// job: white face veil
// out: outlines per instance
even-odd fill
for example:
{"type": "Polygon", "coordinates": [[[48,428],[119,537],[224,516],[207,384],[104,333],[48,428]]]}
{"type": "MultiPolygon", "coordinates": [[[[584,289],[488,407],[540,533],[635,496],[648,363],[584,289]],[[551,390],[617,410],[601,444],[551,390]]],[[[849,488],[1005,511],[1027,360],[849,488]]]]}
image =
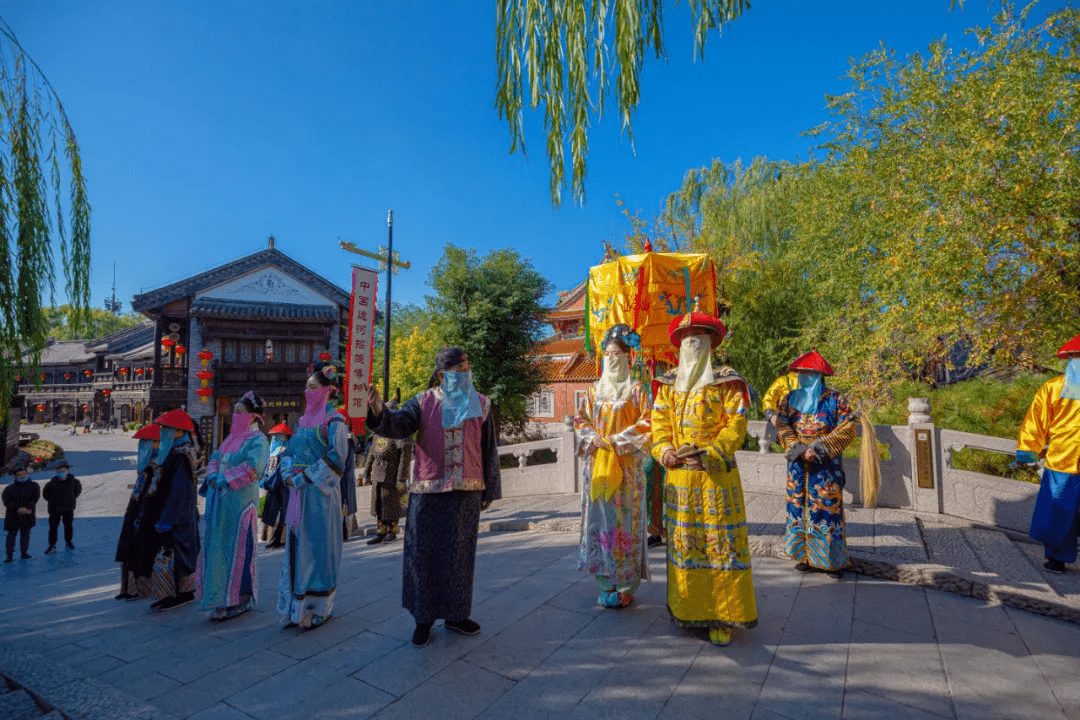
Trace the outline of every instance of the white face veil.
{"type": "Polygon", "coordinates": [[[675,385],[675,390],[681,392],[691,392],[712,383],[714,379],[711,357],[711,342],[709,336],[705,333],[686,335],[681,341],[675,385]]]}
{"type": "Polygon", "coordinates": [[[602,401],[625,401],[629,396],[633,383],[630,373],[629,354],[616,345],[619,352],[610,355],[605,352],[601,377],[598,382],[596,398],[602,401]]]}

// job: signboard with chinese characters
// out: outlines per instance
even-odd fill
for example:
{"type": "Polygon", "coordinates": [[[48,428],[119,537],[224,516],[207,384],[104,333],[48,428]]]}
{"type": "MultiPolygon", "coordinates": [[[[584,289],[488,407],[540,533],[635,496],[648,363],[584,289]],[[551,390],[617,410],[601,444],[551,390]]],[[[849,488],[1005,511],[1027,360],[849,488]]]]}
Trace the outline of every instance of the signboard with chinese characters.
{"type": "Polygon", "coordinates": [[[345,398],[345,411],[351,421],[354,433],[359,433],[361,424],[367,415],[367,385],[371,382],[372,352],[375,321],[375,301],[377,289],[377,271],[354,266],[348,346],[346,356],[346,373],[344,382],[345,398]]]}

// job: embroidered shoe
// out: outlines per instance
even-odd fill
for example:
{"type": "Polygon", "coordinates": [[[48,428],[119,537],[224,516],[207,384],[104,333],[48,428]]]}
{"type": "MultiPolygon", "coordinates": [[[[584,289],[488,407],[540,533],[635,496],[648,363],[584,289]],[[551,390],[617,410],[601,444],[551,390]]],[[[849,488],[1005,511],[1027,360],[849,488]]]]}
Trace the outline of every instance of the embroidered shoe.
{"type": "Polygon", "coordinates": [[[397,539],[397,535],[395,532],[391,531],[392,532],[387,533],[385,540],[387,542],[391,542],[397,539]]]}
{"type": "Polygon", "coordinates": [[[466,619],[458,621],[444,621],[445,627],[461,634],[471,636],[479,634],[481,630],[480,625],[471,619],[466,619]]]}
{"type": "Polygon", "coordinates": [[[725,628],[714,627],[709,629],[709,637],[712,644],[721,647],[726,646],[730,644],[732,638],[731,631],[725,628]]]}
{"type": "Polygon", "coordinates": [[[412,637],[412,644],[416,647],[422,647],[428,644],[431,640],[431,631],[433,623],[417,623],[417,624],[412,637]]]}
{"type": "Polygon", "coordinates": [[[1048,558],[1042,567],[1048,572],[1054,574],[1062,574],[1065,570],[1065,562],[1052,558],[1048,558]]]}
{"type": "Polygon", "coordinates": [[[366,542],[367,545],[376,545],[382,543],[386,539],[386,535],[377,534],[366,542]]]}

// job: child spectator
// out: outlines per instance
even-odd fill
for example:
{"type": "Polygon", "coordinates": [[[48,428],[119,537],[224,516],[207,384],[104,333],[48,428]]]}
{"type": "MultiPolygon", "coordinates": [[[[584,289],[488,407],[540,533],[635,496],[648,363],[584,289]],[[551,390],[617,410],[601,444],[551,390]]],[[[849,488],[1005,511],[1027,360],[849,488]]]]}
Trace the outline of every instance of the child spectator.
{"type": "Polygon", "coordinates": [[[77,499],[82,489],[80,481],[69,473],[70,465],[66,460],[57,465],[57,473],[45,486],[41,495],[46,501],[49,518],[48,545],[45,554],[55,553],[58,536],[58,527],[63,521],[65,541],[68,549],[75,549],[72,541],[73,533],[73,517],[77,499]]]}
{"type": "Polygon", "coordinates": [[[9,563],[13,561],[16,534],[20,535],[21,558],[26,559],[32,558],[28,552],[30,531],[36,523],[35,507],[40,497],[40,489],[37,483],[31,480],[26,469],[15,471],[14,483],[5,488],[0,498],[6,510],[4,524],[4,529],[7,533],[6,542],[6,557],[5,562],[9,563]]]}

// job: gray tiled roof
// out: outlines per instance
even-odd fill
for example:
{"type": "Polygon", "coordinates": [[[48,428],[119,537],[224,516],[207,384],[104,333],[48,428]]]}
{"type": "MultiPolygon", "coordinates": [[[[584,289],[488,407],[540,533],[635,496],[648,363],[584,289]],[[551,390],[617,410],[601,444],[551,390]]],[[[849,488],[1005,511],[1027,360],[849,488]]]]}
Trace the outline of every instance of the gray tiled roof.
{"type": "Polygon", "coordinates": [[[40,367],[60,365],[73,365],[94,360],[95,354],[87,349],[87,341],[83,340],[56,341],[42,350],[40,367]]]}
{"type": "Polygon", "coordinates": [[[155,331],[155,324],[149,321],[142,321],[137,325],[114,332],[97,339],[87,341],[88,348],[98,352],[110,351],[114,354],[127,352],[136,347],[144,345],[148,342],[153,342],[155,331]]]}
{"type": "Polygon", "coordinates": [[[339,321],[339,308],[334,306],[275,303],[271,304],[262,302],[221,300],[201,297],[192,304],[190,312],[192,316],[199,317],[285,321],[301,320],[334,323],[339,321]]]}
{"type": "Polygon", "coordinates": [[[139,346],[125,352],[107,355],[106,358],[114,360],[132,362],[143,360],[152,360],[154,357],[154,342],[152,333],[150,342],[139,346]]]}
{"type": "Polygon", "coordinates": [[[168,303],[190,296],[267,265],[273,265],[344,307],[348,309],[350,298],[348,293],[305,267],[275,248],[263,250],[173,284],[134,296],[131,307],[137,312],[148,313],[168,303]]]}

